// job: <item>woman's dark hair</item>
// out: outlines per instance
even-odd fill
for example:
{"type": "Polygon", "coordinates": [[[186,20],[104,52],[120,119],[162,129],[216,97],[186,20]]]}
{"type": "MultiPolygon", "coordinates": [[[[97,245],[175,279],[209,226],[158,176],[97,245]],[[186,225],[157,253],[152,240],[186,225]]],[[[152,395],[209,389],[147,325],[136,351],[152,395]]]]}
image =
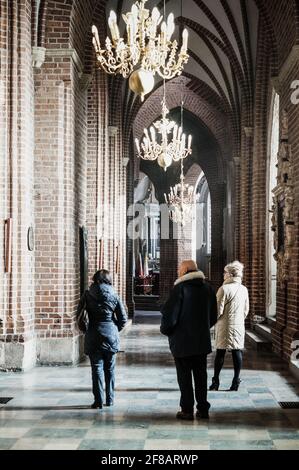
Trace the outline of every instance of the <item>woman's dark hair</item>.
{"type": "Polygon", "coordinates": [[[112,285],[112,279],[110,274],[108,270],[103,269],[96,272],[93,277],[93,282],[96,284],[107,284],[112,285]]]}

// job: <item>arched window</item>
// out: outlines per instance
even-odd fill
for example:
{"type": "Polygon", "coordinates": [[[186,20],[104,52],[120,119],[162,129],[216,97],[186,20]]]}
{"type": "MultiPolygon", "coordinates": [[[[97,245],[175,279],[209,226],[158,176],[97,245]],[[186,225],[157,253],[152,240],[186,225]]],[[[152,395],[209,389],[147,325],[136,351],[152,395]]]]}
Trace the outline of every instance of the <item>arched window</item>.
{"type": "Polygon", "coordinates": [[[207,205],[207,255],[211,256],[211,196],[210,192],[208,192],[207,205]]]}
{"type": "Polygon", "coordinates": [[[268,297],[268,316],[275,317],[276,311],[276,290],[277,264],[274,258],[274,234],[271,228],[271,218],[272,216],[271,211],[273,204],[273,190],[277,184],[277,156],[279,148],[279,123],[280,101],[278,93],[274,93],[273,97],[272,120],[270,130],[270,146],[269,144],[270,154],[268,164],[268,205],[269,209],[268,230],[268,297]]]}
{"type": "Polygon", "coordinates": [[[198,265],[203,272],[209,277],[210,269],[211,245],[211,198],[207,180],[204,174],[202,174],[197,184],[197,191],[198,197],[196,215],[196,257],[198,265]]]}

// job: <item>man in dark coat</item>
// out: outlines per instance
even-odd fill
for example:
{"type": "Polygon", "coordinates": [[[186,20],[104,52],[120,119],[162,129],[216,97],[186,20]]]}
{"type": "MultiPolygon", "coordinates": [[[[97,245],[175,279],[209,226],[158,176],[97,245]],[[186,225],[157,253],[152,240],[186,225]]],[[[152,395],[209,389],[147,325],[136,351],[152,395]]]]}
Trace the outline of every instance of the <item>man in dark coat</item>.
{"type": "Polygon", "coordinates": [[[198,270],[195,261],[184,261],[181,265],[179,271],[179,278],[176,282],[168,300],[161,310],[162,316],[160,332],[169,337],[170,349],[174,357],[177,373],[177,378],[181,393],[180,405],[182,410],[176,414],[178,419],[193,419],[194,395],[192,381],[192,373],[194,378],[195,388],[195,396],[197,404],[197,411],[196,416],[199,418],[208,419],[210,405],[207,400],[207,356],[212,350],[211,343],[210,328],[214,326],[217,320],[217,301],[215,293],[211,286],[206,282],[204,274],[198,270]]]}
{"type": "Polygon", "coordinates": [[[105,377],[106,395],[106,406],[112,406],[114,398],[115,371],[116,354],[119,350],[119,333],[123,328],[127,320],[127,316],[126,311],[120,299],[112,286],[112,281],[109,272],[105,270],[99,270],[93,277],[93,283],[87,291],[83,295],[80,300],[77,311],[77,319],[84,308],[87,312],[88,316],[88,327],[85,336],[84,348],[85,352],[89,357],[91,362],[94,403],[90,406],[93,408],[102,408],[104,399],[104,379],[105,377]]]}

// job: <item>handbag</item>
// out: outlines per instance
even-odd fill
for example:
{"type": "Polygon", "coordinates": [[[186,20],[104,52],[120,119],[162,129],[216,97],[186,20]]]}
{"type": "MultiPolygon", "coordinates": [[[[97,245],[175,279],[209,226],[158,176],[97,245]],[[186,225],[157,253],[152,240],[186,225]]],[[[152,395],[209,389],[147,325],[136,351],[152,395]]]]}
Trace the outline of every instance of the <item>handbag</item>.
{"type": "Polygon", "coordinates": [[[78,327],[81,332],[86,333],[88,325],[88,316],[86,310],[86,298],[84,294],[84,303],[78,316],[77,317],[77,321],[78,327]]]}

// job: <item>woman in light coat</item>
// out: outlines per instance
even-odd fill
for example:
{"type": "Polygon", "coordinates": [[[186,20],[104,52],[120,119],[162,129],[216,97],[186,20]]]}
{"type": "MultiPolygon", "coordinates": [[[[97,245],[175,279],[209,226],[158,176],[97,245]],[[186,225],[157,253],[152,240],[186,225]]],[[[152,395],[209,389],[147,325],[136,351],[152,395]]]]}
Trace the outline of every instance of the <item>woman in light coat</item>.
{"type": "Polygon", "coordinates": [[[243,272],[244,266],[239,261],[235,261],[224,268],[224,283],[217,293],[218,315],[218,320],[216,326],[216,354],[214,368],[214,376],[209,390],[218,390],[219,386],[219,376],[224,363],[226,351],[231,349],[234,367],[234,376],[230,390],[237,391],[241,381],[239,377],[242,365],[242,349],[244,348],[245,326],[245,320],[249,312],[249,303],[248,290],[242,283],[243,272]]]}

